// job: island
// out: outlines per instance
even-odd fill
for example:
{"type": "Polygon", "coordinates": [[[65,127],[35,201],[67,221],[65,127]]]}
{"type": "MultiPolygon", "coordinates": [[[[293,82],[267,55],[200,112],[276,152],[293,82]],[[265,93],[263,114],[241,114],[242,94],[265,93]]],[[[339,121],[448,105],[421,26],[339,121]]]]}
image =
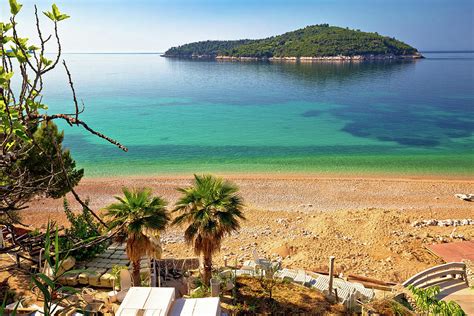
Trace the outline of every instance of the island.
{"type": "Polygon", "coordinates": [[[417,49],[392,37],[384,36],[378,34],[323,24],[309,26],[283,34],[262,39],[226,40],[228,41],[216,40],[201,41],[186,44],[168,49],[162,56],[164,57],[209,59],[222,60],[259,60],[282,61],[319,61],[324,60],[333,61],[413,59],[423,58],[417,49]]]}

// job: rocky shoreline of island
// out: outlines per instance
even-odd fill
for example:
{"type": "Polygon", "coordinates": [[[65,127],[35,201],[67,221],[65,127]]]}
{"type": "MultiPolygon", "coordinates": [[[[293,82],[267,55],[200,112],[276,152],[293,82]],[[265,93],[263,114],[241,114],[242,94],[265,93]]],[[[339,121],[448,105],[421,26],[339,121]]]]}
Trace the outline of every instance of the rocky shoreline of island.
{"type": "Polygon", "coordinates": [[[260,57],[238,56],[214,55],[199,55],[195,54],[190,56],[184,56],[163,54],[161,57],[185,59],[197,59],[223,61],[259,61],[282,62],[320,62],[324,61],[335,62],[344,62],[351,61],[349,62],[366,61],[381,61],[404,60],[415,60],[424,58],[423,54],[418,53],[407,55],[383,54],[376,54],[356,55],[350,56],[346,55],[328,56],[305,56],[299,57],[293,56],[271,57],[260,57]]]}

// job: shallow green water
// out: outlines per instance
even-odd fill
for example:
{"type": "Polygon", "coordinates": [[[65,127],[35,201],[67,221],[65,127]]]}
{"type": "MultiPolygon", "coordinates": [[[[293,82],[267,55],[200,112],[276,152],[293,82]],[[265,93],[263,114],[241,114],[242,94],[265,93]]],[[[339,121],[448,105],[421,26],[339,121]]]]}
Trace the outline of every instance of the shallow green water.
{"type": "MultiPolygon", "coordinates": [[[[85,168],[87,176],[171,174],[201,172],[343,173],[449,174],[456,175],[474,175],[474,54],[428,54],[427,59],[415,62],[335,64],[312,64],[227,63],[165,59],[157,55],[67,55],[78,93],[86,105],[84,119],[92,126],[128,146],[130,152],[124,153],[103,141],[77,128],[66,127],[66,143],[79,165],[85,168]]],[[[50,78],[46,98],[52,112],[69,110],[72,105],[63,74],[56,74],[50,78]]]]}

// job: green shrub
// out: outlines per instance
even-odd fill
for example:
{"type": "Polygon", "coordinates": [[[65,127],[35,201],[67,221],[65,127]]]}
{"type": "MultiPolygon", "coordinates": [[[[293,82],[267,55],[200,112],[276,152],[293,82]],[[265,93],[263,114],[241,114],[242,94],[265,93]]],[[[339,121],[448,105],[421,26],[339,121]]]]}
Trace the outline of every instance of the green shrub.
{"type": "Polygon", "coordinates": [[[441,292],[439,286],[435,286],[424,289],[420,288],[416,288],[410,285],[408,288],[413,294],[417,307],[423,311],[429,314],[444,316],[462,316],[466,315],[460,306],[456,302],[452,301],[447,302],[439,300],[435,297],[441,292]]]}
{"type": "MultiPolygon", "coordinates": [[[[65,198],[63,203],[64,207],[64,211],[71,226],[65,230],[65,236],[60,241],[61,245],[61,249],[68,250],[73,248],[76,243],[85,241],[92,240],[101,236],[101,232],[100,227],[96,220],[94,219],[89,210],[83,208],[81,213],[77,214],[77,215],[73,213],[66,198],[65,198]]],[[[98,243],[86,248],[82,248],[78,250],[72,250],[69,254],[77,259],[75,260],[82,261],[87,260],[105,251],[108,245],[107,241],[98,243]]]]}

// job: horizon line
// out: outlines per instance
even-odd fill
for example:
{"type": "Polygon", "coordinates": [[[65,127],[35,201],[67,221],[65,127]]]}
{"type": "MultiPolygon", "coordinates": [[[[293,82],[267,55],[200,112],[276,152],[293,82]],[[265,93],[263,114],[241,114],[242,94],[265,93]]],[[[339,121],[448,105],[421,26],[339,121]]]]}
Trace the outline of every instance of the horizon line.
{"type": "MultiPolygon", "coordinates": [[[[165,53],[163,52],[158,52],[148,51],[141,52],[143,51],[115,51],[117,52],[112,51],[106,52],[107,51],[102,52],[98,51],[100,52],[62,52],[62,54],[72,54],[70,55],[77,54],[75,55],[101,54],[105,55],[110,54],[110,55],[117,54],[137,54],[160,55],[165,53]]],[[[468,50],[463,49],[459,50],[419,50],[420,53],[474,53],[474,50],[468,50]]],[[[57,54],[57,52],[46,52],[46,54],[57,54]]]]}

